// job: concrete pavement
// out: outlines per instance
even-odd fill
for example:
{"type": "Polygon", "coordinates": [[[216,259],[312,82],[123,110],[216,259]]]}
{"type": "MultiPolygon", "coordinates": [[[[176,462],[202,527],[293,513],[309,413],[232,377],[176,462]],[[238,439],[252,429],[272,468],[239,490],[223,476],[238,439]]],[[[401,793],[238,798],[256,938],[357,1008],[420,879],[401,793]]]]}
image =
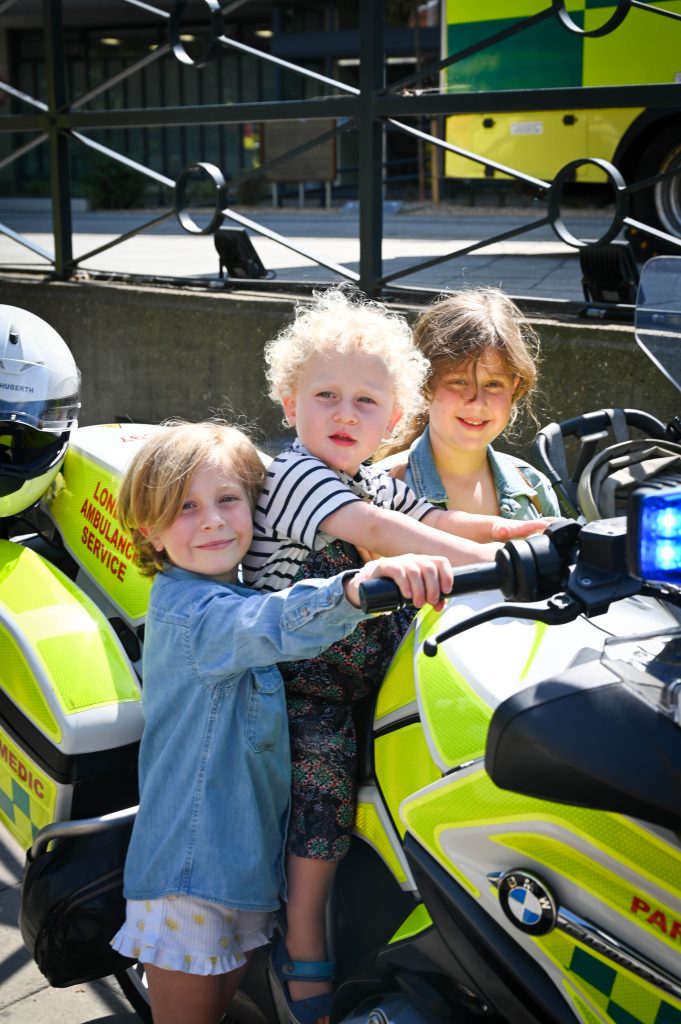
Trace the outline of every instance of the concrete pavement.
{"type": "MultiPolygon", "coordinates": [[[[511,295],[576,300],[583,299],[578,252],[557,238],[546,225],[466,256],[453,259],[399,279],[395,284],[428,289],[454,288],[474,284],[503,286],[511,295]]],[[[534,223],[545,214],[545,206],[487,209],[454,205],[405,204],[397,210],[387,204],[384,216],[383,273],[390,274],[513,228],[534,223]]],[[[217,254],[212,236],[191,235],[183,230],[173,215],[166,221],[83,260],[81,269],[90,272],[190,279],[193,283],[219,286],[217,254]]],[[[325,209],[260,207],[234,209],[321,258],[357,271],[359,251],[357,207],[325,209]]],[[[73,213],[73,253],[79,259],[156,216],[160,211],[92,211],[73,213]]],[[[271,239],[249,232],[263,264],[280,281],[329,281],[339,276],[271,239]]],[[[18,208],[5,199],[0,207],[0,223],[51,253],[54,247],[49,211],[18,208]]],[[[50,270],[47,260],[7,235],[0,233],[0,273],[11,268],[50,270]]],[[[570,211],[569,228],[581,238],[597,238],[609,224],[607,211],[590,209],[570,211]]],[[[207,216],[196,213],[198,223],[207,223],[207,216]]]]}

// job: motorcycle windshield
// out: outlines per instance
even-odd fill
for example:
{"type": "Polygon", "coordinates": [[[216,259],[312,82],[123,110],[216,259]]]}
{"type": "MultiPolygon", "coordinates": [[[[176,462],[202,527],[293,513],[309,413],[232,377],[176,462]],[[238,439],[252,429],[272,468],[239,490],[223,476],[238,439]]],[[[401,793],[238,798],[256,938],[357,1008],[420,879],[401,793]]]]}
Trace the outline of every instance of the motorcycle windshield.
{"type": "Polygon", "coordinates": [[[644,266],[641,273],[635,313],[635,324],[636,338],[639,345],[672,383],[681,391],[681,256],[651,258],[644,266]]]}

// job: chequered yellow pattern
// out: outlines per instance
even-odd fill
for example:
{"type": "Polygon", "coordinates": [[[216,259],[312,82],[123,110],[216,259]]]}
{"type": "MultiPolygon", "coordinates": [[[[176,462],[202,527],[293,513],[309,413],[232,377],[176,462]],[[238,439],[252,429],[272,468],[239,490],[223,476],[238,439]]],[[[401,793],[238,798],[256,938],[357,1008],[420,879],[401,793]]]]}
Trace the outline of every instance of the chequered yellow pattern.
{"type": "MultiPolygon", "coordinates": [[[[546,9],[546,0],[487,0],[483,3],[478,0],[447,0],[446,9],[448,24],[497,20],[503,18],[513,18],[530,17],[537,14],[546,9]]],[[[594,0],[567,0],[565,7],[569,12],[584,11],[587,6],[594,6],[594,0]]],[[[602,0],[595,0],[596,4],[602,5],[602,0]]]]}
{"type": "MultiPolygon", "coordinates": [[[[660,993],[654,986],[614,966],[607,959],[556,929],[538,942],[569,980],[583,999],[582,1008],[591,1007],[591,1011],[581,1017],[586,1024],[596,1021],[612,1024],[681,1024],[681,1002],[670,995],[660,993]]],[[[575,998],[575,1004],[579,1006],[579,1000],[575,998]]]]}
{"type": "Polygon", "coordinates": [[[583,998],[575,991],[573,987],[566,984],[563,988],[572,1004],[578,1020],[585,1024],[604,1024],[604,1019],[601,1014],[594,1012],[587,1004],[583,998]]]}
{"type": "Polygon", "coordinates": [[[57,795],[57,785],[17,746],[13,743],[4,731],[0,729],[0,819],[24,850],[30,847],[38,830],[54,820],[57,795]]]}
{"type": "MultiPolygon", "coordinates": [[[[629,8],[623,21],[600,36],[585,36],[562,26],[551,5],[541,0],[446,0],[446,55],[466,52],[468,56],[450,65],[445,72],[447,90],[454,94],[522,90],[527,97],[539,96],[542,89],[672,83],[676,81],[680,35],[677,24],[655,12],[657,8],[678,14],[681,10],[680,0],[657,0],[649,5],[629,8]],[[503,33],[526,20],[528,26],[505,38],[503,33]],[[530,18],[548,11],[544,18],[532,23],[530,18]],[[486,42],[502,34],[496,42],[486,42]],[[467,52],[482,45],[477,52],[467,52]]],[[[620,141],[644,109],[640,107],[590,109],[580,110],[578,101],[564,110],[549,111],[533,108],[529,99],[529,109],[508,112],[452,115],[446,121],[446,141],[458,148],[523,173],[549,182],[563,165],[578,158],[613,160],[620,141]],[[564,114],[576,113],[575,121],[564,121],[564,114]]],[[[618,7],[614,0],[566,0],[565,7],[570,20],[580,31],[593,32],[612,24],[618,7]]],[[[489,170],[481,163],[452,151],[445,155],[445,176],[482,179],[489,170]]],[[[603,172],[588,162],[577,169],[577,181],[604,182],[603,172]]],[[[497,170],[494,177],[506,177],[497,170]]]]}
{"type": "MultiPolygon", "coordinates": [[[[482,769],[457,774],[447,785],[436,786],[403,802],[401,812],[408,828],[460,883],[476,895],[472,881],[463,876],[458,865],[448,858],[441,844],[442,834],[449,833],[448,850],[456,849],[456,834],[484,830],[489,840],[516,850],[520,861],[527,857],[553,871],[623,916],[630,916],[632,893],[647,898],[647,881],[628,887],[604,865],[569,845],[572,834],[651,883],[651,889],[661,889],[676,897],[681,883],[681,858],[677,847],[631,819],[585,808],[554,804],[497,789],[482,769]],[[500,826],[515,825],[513,831],[502,831],[500,826]],[[555,838],[555,832],[563,833],[566,839],[555,838]]],[[[659,990],[655,985],[631,973],[556,928],[548,934],[535,939],[537,959],[549,959],[567,982],[564,991],[576,1010],[580,999],[585,1006],[579,1017],[586,1024],[681,1024],[681,1001],[659,990]]],[[[658,928],[654,937],[669,944],[673,939],[658,928]]],[[[659,897],[654,901],[661,914],[668,908],[659,897]]]]}

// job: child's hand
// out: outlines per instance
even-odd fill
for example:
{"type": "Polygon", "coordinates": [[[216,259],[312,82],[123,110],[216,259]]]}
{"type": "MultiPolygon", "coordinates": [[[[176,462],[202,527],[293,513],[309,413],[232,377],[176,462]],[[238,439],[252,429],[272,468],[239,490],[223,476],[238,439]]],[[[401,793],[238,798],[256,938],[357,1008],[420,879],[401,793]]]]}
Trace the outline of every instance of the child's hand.
{"type": "Polygon", "coordinates": [[[491,540],[503,542],[512,539],[521,539],[536,533],[542,533],[551,523],[556,521],[556,517],[547,517],[531,520],[511,520],[500,517],[493,517],[493,522],[491,528],[491,540]]]}
{"type": "Polygon", "coordinates": [[[386,577],[392,579],[398,586],[403,596],[417,608],[421,608],[425,604],[430,604],[437,610],[441,610],[445,604],[441,594],[449,594],[453,587],[453,572],[448,559],[441,556],[415,555],[410,554],[390,557],[384,557],[368,562],[352,577],[345,581],[345,592],[348,599],[355,607],[359,607],[359,584],[371,579],[386,577]]]}

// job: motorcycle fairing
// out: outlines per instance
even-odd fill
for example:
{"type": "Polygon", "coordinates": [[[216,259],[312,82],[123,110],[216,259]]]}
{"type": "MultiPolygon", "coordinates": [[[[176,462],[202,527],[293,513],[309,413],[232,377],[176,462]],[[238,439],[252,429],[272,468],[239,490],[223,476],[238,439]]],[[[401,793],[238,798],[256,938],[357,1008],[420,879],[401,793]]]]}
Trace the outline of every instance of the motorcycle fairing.
{"type": "Polygon", "coordinates": [[[428,928],[432,927],[432,919],[427,909],[423,903],[419,903],[405,920],[397,931],[390,940],[390,944],[396,943],[413,937],[419,934],[428,928]]]}
{"type": "Polygon", "coordinates": [[[0,727],[0,820],[23,849],[27,849],[31,844],[36,833],[43,827],[68,815],[69,796],[66,789],[53,781],[47,772],[41,769],[9,732],[0,727]]]}
{"type": "Polygon", "coordinates": [[[21,713],[63,753],[68,755],[113,745],[105,736],[115,723],[117,745],[139,739],[141,723],[140,688],[123,649],[100,610],[71,580],[31,550],[13,542],[0,540],[0,642],[3,648],[1,666],[3,693],[20,709],[21,713]]]}
{"type": "Polygon", "coordinates": [[[492,604],[503,602],[498,591],[451,598],[440,617],[428,619],[428,628],[419,633],[414,669],[418,710],[432,758],[443,773],[483,755],[491,715],[500,703],[523,688],[569,666],[579,651],[590,650],[593,656],[602,650],[605,638],[610,635],[628,635],[633,621],[655,624],[650,628],[659,628],[660,619],[673,624],[676,620],[656,601],[635,597],[612,606],[608,613],[588,619],[582,616],[569,623],[548,627],[542,623],[506,618],[500,618],[478,625],[444,641],[433,658],[423,654],[422,643],[492,604]]]}
{"type": "Polygon", "coordinates": [[[423,654],[422,642],[491,605],[504,602],[501,592],[495,591],[452,598],[439,618],[430,620],[428,628],[421,631],[414,667],[418,708],[432,759],[443,773],[482,754],[492,711],[504,696],[524,684],[547,628],[542,624],[504,618],[480,625],[441,644],[434,659],[423,654]]]}
{"type": "Polygon", "coordinates": [[[485,907],[457,883],[412,836],[406,835],[405,852],[413,870],[420,893],[454,965],[447,973],[457,979],[469,995],[479,1017],[482,1007],[486,1013],[495,1008],[492,1019],[502,1019],[508,1024],[575,1024],[575,1017],[536,957],[516,943],[487,912],[485,907]]]}
{"type": "Polygon", "coordinates": [[[359,788],[354,832],[378,854],[395,881],[403,891],[415,891],[415,885],[402,850],[404,827],[398,815],[399,804],[405,796],[440,777],[441,773],[430,757],[421,724],[415,719],[416,709],[414,686],[414,653],[423,620],[434,621],[438,616],[430,609],[420,613],[405,636],[393,659],[377,696],[373,717],[372,764],[365,766],[367,779],[375,774],[378,784],[370,783],[359,788]]]}
{"type": "MultiPolygon", "coordinates": [[[[499,620],[505,627],[504,637],[513,653],[503,658],[504,672],[500,674],[496,623],[486,624],[444,643],[435,658],[426,658],[422,648],[423,640],[491,603],[499,603],[500,593],[470,595],[450,601],[442,614],[427,608],[419,612],[393,660],[378,695],[374,718],[373,751],[375,772],[381,794],[400,839],[404,837],[404,826],[399,813],[400,802],[442,776],[443,772],[482,755],[492,710],[508,692],[515,692],[534,671],[533,659],[548,631],[542,624],[499,620]],[[487,644],[490,652],[482,678],[474,669],[480,662],[480,646],[487,644]],[[511,644],[508,627],[514,630],[511,644]]],[[[576,628],[579,636],[596,634],[601,646],[603,633],[584,621],[576,628]]],[[[375,835],[365,834],[365,820],[357,819],[355,831],[378,849],[375,835]]],[[[553,630],[553,643],[563,641],[553,630]]],[[[388,848],[394,845],[392,839],[385,839],[388,848]]],[[[395,875],[401,885],[405,878],[395,875]]],[[[554,643],[550,648],[555,662],[554,643]]],[[[390,858],[383,858],[391,869],[390,858]]]]}
{"type": "Polygon", "coordinates": [[[401,843],[395,831],[376,786],[368,785],[359,788],[354,832],[372,847],[381,858],[402,889],[406,891],[413,891],[416,887],[404,856],[401,843]]]}
{"type": "Polygon", "coordinates": [[[65,547],[102,594],[107,598],[129,626],[140,625],[147,609],[151,581],[137,573],[134,549],[129,538],[118,523],[116,500],[120,478],[135,452],[149,435],[161,428],[144,424],[127,425],[109,424],[78,428],[73,434],[61,472],[51,491],[44,499],[43,507],[58,529],[65,547]]]}
{"type": "MultiPolygon", "coordinates": [[[[430,861],[451,878],[453,890],[461,889],[513,942],[525,949],[547,974],[571,1006],[578,1021],[681,1021],[681,854],[673,836],[624,816],[552,803],[497,789],[479,761],[405,799],[400,810],[409,835],[404,847],[408,855],[414,840],[422,847],[421,865],[430,861]],[[504,872],[526,870],[543,879],[559,907],[559,925],[544,935],[532,936],[513,924],[503,911],[493,879],[504,872]],[[560,922],[561,910],[586,922],[587,928],[581,937],[560,922]],[[636,969],[636,962],[654,965],[667,984],[651,983],[652,972],[636,969]],[[598,935],[616,935],[619,950],[602,943],[598,949],[598,935]]],[[[415,870],[416,882],[435,920],[435,908],[428,904],[415,870]]]]}
{"type": "MultiPolygon", "coordinates": [[[[121,645],[100,610],[70,579],[30,549],[12,541],[0,541],[0,715],[4,724],[0,736],[0,818],[23,847],[30,846],[35,832],[50,821],[70,817],[74,785],[86,791],[92,778],[104,774],[110,777],[112,791],[117,777],[127,779],[129,763],[141,735],[143,723],[139,685],[121,645]]],[[[81,810],[88,806],[88,798],[77,801],[81,810]]]]}
{"type": "Polygon", "coordinates": [[[399,807],[403,799],[440,778],[442,773],[432,760],[420,722],[411,721],[374,736],[374,759],[376,774],[384,801],[391,814],[393,825],[400,837],[404,837],[405,828],[399,813],[399,807]]]}
{"type": "Polygon", "coordinates": [[[367,779],[375,775],[380,784],[361,787],[354,831],[378,852],[398,884],[404,889],[411,890],[415,886],[403,855],[401,841],[405,830],[398,813],[399,804],[404,797],[440,777],[441,773],[430,756],[421,725],[416,718],[417,712],[414,683],[414,663],[415,651],[424,623],[436,622],[438,615],[429,607],[418,614],[395,654],[377,696],[374,710],[371,761],[366,773],[367,779]]]}
{"type": "Polygon", "coordinates": [[[414,669],[415,650],[423,637],[439,618],[439,614],[429,607],[425,607],[416,617],[397,650],[382,681],[377,697],[374,718],[374,730],[381,729],[396,723],[417,715],[414,669]]]}
{"type": "Polygon", "coordinates": [[[675,832],[681,831],[681,766],[679,762],[679,727],[671,714],[663,712],[665,692],[672,692],[664,681],[654,678],[656,660],[673,685],[679,674],[678,628],[671,633],[630,637],[628,643],[607,643],[606,651],[624,651],[628,646],[633,664],[625,662],[626,682],[615,672],[621,664],[604,653],[603,660],[569,670],[527,688],[502,703],[496,711],[489,730],[486,753],[486,770],[498,786],[539,798],[639,817],[675,832]],[[648,662],[649,673],[640,671],[651,651],[662,646],[661,656],[648,662]],[[645,682],[634,681],[637,671],[645,682]],[[669,652],[666,665],[665,646],[669,652]]]}

